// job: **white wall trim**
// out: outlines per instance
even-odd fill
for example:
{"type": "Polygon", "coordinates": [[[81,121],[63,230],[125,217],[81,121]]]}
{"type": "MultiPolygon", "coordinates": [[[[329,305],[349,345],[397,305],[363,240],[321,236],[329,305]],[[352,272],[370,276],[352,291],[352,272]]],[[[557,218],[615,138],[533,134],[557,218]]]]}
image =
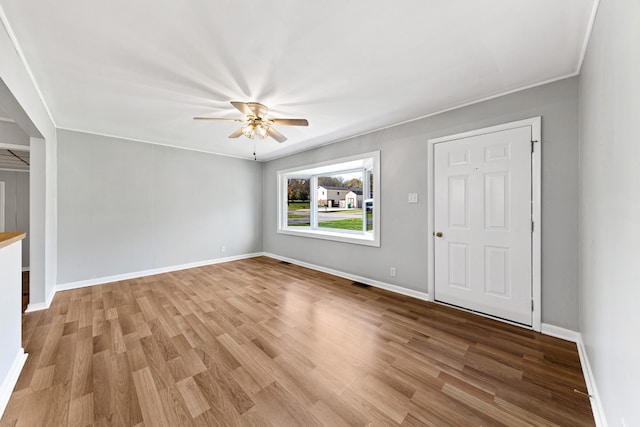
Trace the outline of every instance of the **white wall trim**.
{"type": "MultiPolygon", "coordinates": [[[[34,303],[29,303],[24,313],[28,313],[36,311],[44,310],[49,308],[51,304],[56,292],[55,287],[46,296],[44,302],[34,303]]],[[[31,277],[30,279],[30,287],[31,285],[31,277]]],[[[30,296],[31,298],[31,291],[30,296]]]]}
{"type": "Polygon", "coordinates": [[[542,296],[541,269],[541,236],[542,226],[541,205],[542,201],[541,194],[541,165],[542,153],[541,116],[525,119],[483,128],[436,138],[428,139],[427,158],[427,179],[428,203],[427,232],[428,244],[427,251],[428,275],[427,279],[428,285],[428,293],[434,302],[435,286],[434,234],[435,230],[434,225],[435,214],[434,209],[435,204],[434,173],[434,145],[440,143],[490,133],[502,131],[521,127],[530,126],[532,141],[536,141],[535,150],[532,154],[532,216],[535,226],[532,236],[532,297],[534,304],[531,328],[536,331],[541,331],[542,296]]]}
{"type": "Polygon", "coordinates": [[[28,266],[26,267],[22,267],[22,272],[26,272],[30,271],[30,267],[28,266]]]}
{"type": "Polygon", "coordinates": [[[212,259],[177,265],[139,271],[116,275],[60,284],[56,285],[53,290],[47,297],[45,302],[28,305],[26,312],[30,312],[48,309],[56,293],[60,291],[70,290],[126,280],[193,268],[222,263],[261,256],[263,253],[252,253],[234,256],[212,259]]]}
{"type": "Polygon", "coordinates": [[[0,168],[0,171],[13,172],[19,172],[28,173],[31,171],[27,170],[15,169],[4,168],[0,168]]]}
{"type": "Polygon", "coordinates": [[[340,271],[325,267],[270,253],[265,252],[261,255],[275,259],[325,273],[340,277],[357,282],[367,284],[382,289],[407,296],[426,301],[429,301],[428,294],[423,292],[409,289],[395,285],[383,282],[357,275],[340,271]]]}
{"type": "Polygon", "coordinates": [[[604,409],[597,389],[594,375],[590,365],[585,346],[581,334],[578,333],[577,346],[582,369],[590,399],[593,416],[597,427],[607,427],[608,425],[607,421],[606,421],[604,409]]]}
{"type": "Polygon", "coordinates": [[[580,74],[584,60],[591,37],[593,30],[597,13],[599,6],[600,0],[595,0],[592,8],[591,13],[582,47],[578,63],[576,70],[576,74],[580,74]]]}
{"type": "Polygon", "coordinates": [[[48,297],[46,302],[34,303],[30,303],[28,304],[26,310],[25,308],[25,313],[29,313],[42,310],[48,309],[50,306],[50,302],[51,302],[49,298],[48,297]]]}
{"type": "Polygon", "coordinates": [[[40,100],[54,128],[56,127],[56,123],[46,102],[38,84],[27,61],[22,49],[2,7],[0,5],[0,21],[4,26],[9,37],[19,57],[40,100]]]}
{"type": "MultiPolygon", "coordinates": [[[[254,160],[253,155],[249,156],[244,156],[234,155],[211,151],[203,149],[183,146],[161,142],[142,139],[131,137],[85,130],[78,128],[62,127],[58,127],[57,130],[67,131],[92,135],[103,137],[112,138],[127,141],[136,142],[184,150],[208,154],[225,157],[235,158],[245,160],[254,160]]],[[[260,162],[266,161],[268,160],[260,160],[260,162]]]]}
{"type": "Polygon", "coordinates": [[[2,417],[9,401],[14,388],[18,380],[20,374],[28,356],[28,354],[24,353],[24,349],[20,348],[6,377],[0,387],[0,418],[2,417]]]}
{"type": "Polygon", "coordinates": [[[0,149],[6,149],[10,150],[23,151],[30,152],[30,146],[28,145],[23,145],[7,143],[0,142],[0,149]]]}
{"type": "Polygon", "coordinates": [[[582,337],[581,333],[553,325],[543,323],[541,326],[541,333],[576,343],[581,366],[583,374],[589,395],[593,416],[597,427],[607,427],[608,425],[605,418],[602,403],[596,385],[582,337]]]}
{"type": "Polygon", "coordinates": [[[547,335],[558,338],[575,343],[577,343],[580,335],[578,332],[542,322],[541,327],[541,333],[547,335]]]}

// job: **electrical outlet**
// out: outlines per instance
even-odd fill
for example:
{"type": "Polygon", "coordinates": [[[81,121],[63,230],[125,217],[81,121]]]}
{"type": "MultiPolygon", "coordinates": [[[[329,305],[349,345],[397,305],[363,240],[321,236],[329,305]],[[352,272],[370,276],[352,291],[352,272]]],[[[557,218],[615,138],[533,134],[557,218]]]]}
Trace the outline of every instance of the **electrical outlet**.
{"type": "Polygon", "coordinates": [[[418,202],[418,193],[408,193],[408,203],[417,204],[418,202]]]}
{"type": "Polygon", "coordinates": [[[396,277],[396,273],[397,273],[396,267],[391,267],[390,270],[390,276],[392,277],[396,277]]]}
{"type": "Polygon", "coordinates": [[[220,249],[221,253],[225,253],[226,251],[226,246],[222,245],[220,249]]]}

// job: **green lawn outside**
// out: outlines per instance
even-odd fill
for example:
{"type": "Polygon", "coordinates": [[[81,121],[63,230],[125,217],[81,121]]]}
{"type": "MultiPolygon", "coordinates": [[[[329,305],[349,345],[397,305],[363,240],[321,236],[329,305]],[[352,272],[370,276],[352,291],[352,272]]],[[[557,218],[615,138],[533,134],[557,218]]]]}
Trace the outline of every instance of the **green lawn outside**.
{"type": "Polygon", "coordinates": [[[319,222],[317,227],[326,228],[341,229],[354,230],[358,230],[358,231],[362,230],[362,218],[353,218],[351,219],[346,219],[330,221],[319,222]]]}
{"type": "Polygon", "coordinates": [[[288,202],[288,209],[289,211],[293,211],[303,209],[309,209],[310,207],[310,202],[290,201],[292,202],[288,202]]]}
{"type": "MultiPolygon", "coordinates": [[[[363,226],[361,217],[356,218],[352,218],[336,220],[322,221],[317,224],[319,228],[337,229],[361,231],[363,226]]],[[[301,218],[309,220],[309,214],[295,212],[299,209],[309,209],[309,204],[307,203],[290,202],[288,206],[288,218],[291,219],[302,219],[301,218]]],[[[367,213],[367,230],[372,231],[372,225],[370,224],[372,217],[372,213],[367,213]]],[[[289,226],[300,227],[310,227],[310,222],[301,223],[289,224],[289,226]]],[[[349,210],[350,213],[358,214],[362,214],[362,209],[349,210]]]]}

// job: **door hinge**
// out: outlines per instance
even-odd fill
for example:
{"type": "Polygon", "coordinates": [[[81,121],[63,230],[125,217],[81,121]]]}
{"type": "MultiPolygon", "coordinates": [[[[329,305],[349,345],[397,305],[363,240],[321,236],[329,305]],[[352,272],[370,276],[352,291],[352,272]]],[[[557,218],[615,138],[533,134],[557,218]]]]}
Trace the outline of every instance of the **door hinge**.
{"type": "Polygon", "coordinates": [[[533,313],[534,309],[534,301],[535,300],[531,299],[531,310],[533,313]]]}
{"type": "Polygon", "coordinates": [[[531,152],[534,153],[534,149],[535,143],[539,142],[536,140],[532,140],[531,143],[531,152]]]}
{"type": "Polygon", "coordinates": [[[531,221],[531,231],[533,234],[534,230],[534,221],[531,221]]]}

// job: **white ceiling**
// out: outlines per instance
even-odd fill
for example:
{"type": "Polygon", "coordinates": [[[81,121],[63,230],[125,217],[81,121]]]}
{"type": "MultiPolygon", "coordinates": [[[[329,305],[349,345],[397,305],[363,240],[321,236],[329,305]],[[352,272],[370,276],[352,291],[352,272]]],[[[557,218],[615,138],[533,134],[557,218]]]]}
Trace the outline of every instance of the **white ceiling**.
{"type": "Polygon", "coordinates": [[[270,159],[532,85],[578,73],[595,0],[500,0],[312,1],[274,0],[258,2],[223,0],[193,1],[123,0],[95,1],[79,0],[0,0],[0,5],[58,127],[128,138],[252,159],[253,145],[247,138],[227,139],[239,124],[230,122],[193,121],[192,116],[240,117],[228,101],[258,101],[270,107],[272,117],[308,118],[309,128],[281,127],[277,128],[290,139],[281,145],[270,138],[258,142],[258,159],[270,159]]]}

